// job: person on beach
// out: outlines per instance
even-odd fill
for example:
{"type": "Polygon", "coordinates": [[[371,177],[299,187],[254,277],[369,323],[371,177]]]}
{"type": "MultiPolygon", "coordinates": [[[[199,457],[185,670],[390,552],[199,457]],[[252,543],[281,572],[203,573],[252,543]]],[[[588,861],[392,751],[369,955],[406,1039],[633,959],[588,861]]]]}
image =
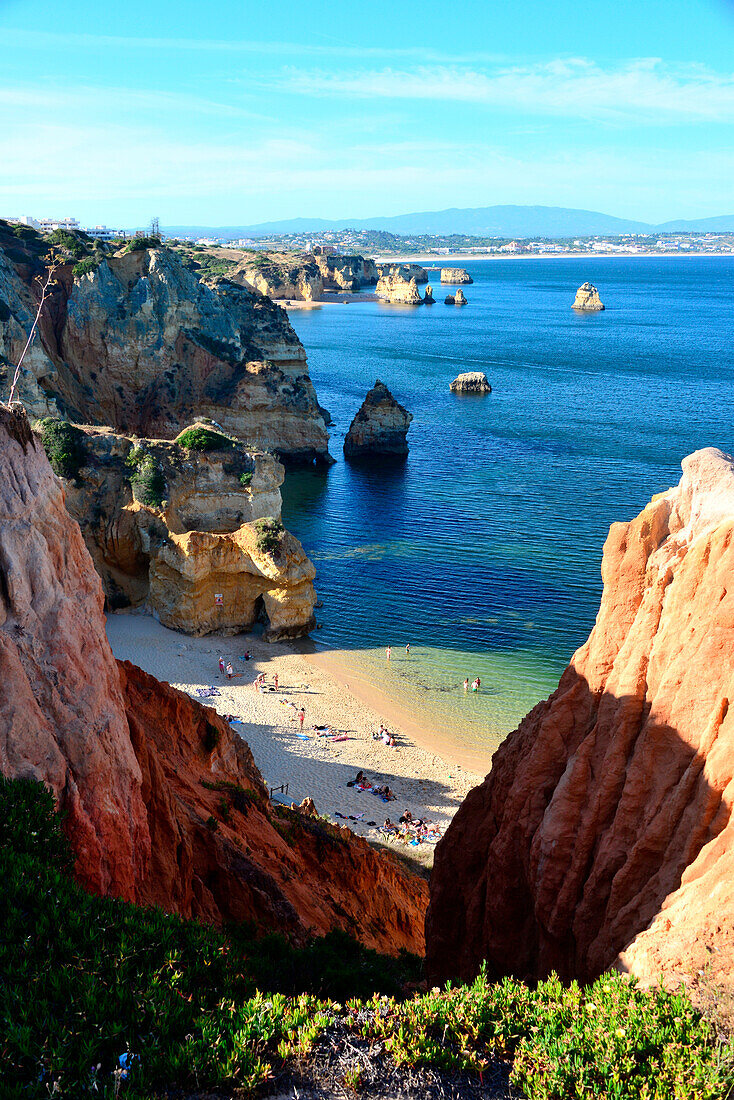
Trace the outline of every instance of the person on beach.
{"type": "Polygon", "coordinates": [[[225,670],[225,665],[224,658],[220,655],[219,662],[219,667],[220,673],[224,674],[225,670]]]}
{"type": "Polygon", "coordinates": [[[233,667],[231,663],[232,662],[228,662],[226,666],[226,670],[227,678],[231,681],[233,674],[233,667]]]}
{"type": "Polygon", "coordinates": [[[469,682],[468,678],[465,678],[463,686],[465,694],[468,691],[469,686],[469,682]]]}
{"type": "Polygon", "coordinates": [[[277,692],[279,688],[279,679],[278,674],[279,673],[275,672],[274,677],[274,687],[277,692]]]}
{"type": "Polygon", "coordinates": [[[480,682],[478,677],[473,682],[471,686],[472,693],[473,692],[478,692],[480,686],[480,682]]]}
{"type": "Polygon", "coordinates": [[[251,654],[249,650],[249,649],[245,651],[244,658],[245,661],[249,661],[251,658],[251,654]]]}
{"type": "Polygon", "coordinates": [[[407,643],[405,647],[406,655],[410,657],[410,650],[411,648],[410,643],[407,643]]]}
{"type": "Polygon", "coordinates": [[[389,644],[386,649],[386,658],[389,662],[391,658],[391,647],[389,644]]]}
{"type": "Polygon", "coordinates": [[[303,732],[303,728],[305,719],[305,708],[301,707],[299,711],[300,728],[303,732]]]}

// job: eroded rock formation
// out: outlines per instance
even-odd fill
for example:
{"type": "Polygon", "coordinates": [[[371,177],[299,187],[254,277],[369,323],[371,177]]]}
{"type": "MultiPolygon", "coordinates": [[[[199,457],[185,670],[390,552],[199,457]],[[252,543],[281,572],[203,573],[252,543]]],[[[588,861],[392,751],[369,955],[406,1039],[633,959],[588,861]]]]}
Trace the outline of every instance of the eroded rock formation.
{"type": "Polygon", "coordinates": [[[428,968],[432,979],[472,976],[486,957],[492,973],[540,977],[555,969],[564,977],[590,978],[616,963],[650,981],[663,969],[676,978],[692,976],[708,955],[732,978],[733,870],[734,718],[730,704],[734,691],[734,460],[711,448],[685,458],[680,485],[654,498],[634,521],[612,525],[602,556],[604,589],[596,624],[587,642],[577,651],[551,699],[537,706],[496,752],[488,779],[467,796],[436,853],[427,926],[428,968]]]}
{"type": "Polygon", "coordinates": [[[424,284],[428,283],[428,273],[426,269],[420,265],[413,263],[383,263],[378,266],[379,276],[397,277],[405,281],[409,281],[413,277],[417,284],[424,284]]]}
{"type": "Polygon", "coordinates": [[[399,276],[381,276],[377,284],[375,293],[378,298],[391,303],[410,305],[420,305],[423,301],[415,279],[406,280],[399,276]]]}
{"type": "MultiPolygon", "coordinates": [[[[173,438],[198,415],[211,418],[252,447],[268,448],[288,461],[330,461],[325,423],[309,375],[304,351],[283,310],[257,292],[223,278],[205,285],[170,250],[154,248],[109,255],[85,275],[74,276],[71,261],[58,270],[54,292],[44,308],[39,339],[25,365],[20,394],[33,416],[61,413],[75,422],[113,426],[118,431],[152,437],[173,438]]],[[[0,227],[0,364],[16,361],[36,307],[33,277],[43,269],[44,240],[36,235],[9,245],[7,231],[0,227]]]]}
{"type": "Polygon", "coordinates": [[[260,253],[249,256],[239,264],[232,276],[233,281],[238,282],[244,281],[259,292],[273,299],[286,299],[306,301],[318,301],[323,298],[324,288],[323,274],[314,257],[309,255],[305,256],[273,253],[260,253]]]}
{"type": "Polygon", "coordinates": [[[467,304],[467,300],[461,288],[459,288],[456,293],[454,300],[454,304],[457,306],[462,306],[467,304]]]}
{"type": "Polygon", "coordinates": [[[435,300],[433,294],[432,286],[430,284],[426,286],[424,301],[425,304],[434,304],[435,300]]]}
{"type": "Polygon", "coordinates": [[[473,280],[469,273],[465,269],[459,268],[442,268],[440,274],[440,281],[442,284],[461,285],[473,284],[473,280]]]}
{"type": "MultiPolygon", "coordinates": [[[[73,426],[78,469],[64,479],[66,506],[80,526],[112,611],[139,606],[151,612],[166,626],[192,634],[218,633],[231,634],[251,629],[259,617],[265,621],[267,640],[301,636],[314,628],[314,568],[297,540],[280,526],[282,466],[271,454],[252,451],[199,423],[182,434],[182,441],[198,432],[219,445],[203,451],[185,447],[184,443],[126,437],[107,429],[73,426]]],[[[48,421],[38,427],[44,438],[48,421]]]]}
{"type": "Polygon", "coordinates": [[[457,376],[450,384],[450,391],[459,394],[476,394],[481,395],[491,393],[491,386],[484,372],[465,372],[457,376]]]}
{"type": "Polygon", "coordinates": [[[102,588],[78,528],[65,509],[61,482],[54,476],[40,445],[32,439],[26,418],[0,409],[0,768],[7,777],[31,777],[46,782],[54,791],[76,859],[76,877],[90,889],[211,922],[251,920],[264,931],[281,931],[296,941],[340,927],[379,951],[422,950],[426,884],[349,832],[271,805],[249,749],[217,713],[128,664],[116,664],[105,635],[102,588]]]}
{"type": "Polygon", "coordinates": [[[605,308],[600,299],[597,288],[589,282],[585,282],[577,291],[572,308],[578,311],[585,312],[595,312],[604,310],[605,308]]]}
{"type": "Polygon", "coordinates": [[[379,277],[378,268],[373,260],[359,255],[315,255],[314,260],[322,274],[325,288],[356,293],[364,286],[376,285],[379,277]]]}
{"type": "Polygon", "coordinates": [[[413,415],[397,402],[387,387],[378,379],[367,395],[351,424],[344,442],[344,453],[349,458],[361,458],[369,456],[403,456],[408,454],[407,434],[413,415]]]}

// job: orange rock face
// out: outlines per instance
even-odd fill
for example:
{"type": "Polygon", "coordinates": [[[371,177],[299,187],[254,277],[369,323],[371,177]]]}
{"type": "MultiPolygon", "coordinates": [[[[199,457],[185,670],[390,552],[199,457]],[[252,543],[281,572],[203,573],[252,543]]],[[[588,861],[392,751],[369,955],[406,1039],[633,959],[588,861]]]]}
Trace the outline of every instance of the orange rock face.
{"type": "Polygon", "coordinates": [[[565,977],[590,978],[615,963],[649,981],[656,980],[661,972],[688,979],[707,955],[717,954],[719,977],[731,974],[734,907],[734,832],[730,809],[734,792],[734,719],[729,704],[734,692],[734,461],[711,448],[686,458],[679,486],[655,498],[631,524],[613,524],[605,546],[602,567],[604,590],[595,628],[567,668],[553,697],[536,707],[496,753],[488,779],[468,795],[437,851],[427,923],[428,971],[433,979],[471,976],[485,957],[492,972],[534,978],[556,969],[565,977]]]}
{"type": "Polygon", "coordinates": [[[46,782],[55,793],[76,858],[76,875],[88,888],[208,921],[249,920],[298,940],[339,927],[383,952],[405,948],[422,953],[427,884],[349,832],[271,805],[247,744],[214,712],[131,665],[117,666],[105,635],[102,588],[78,527],[65,510],[62,489],[24,416],[0,408],[0,770],[9,777],[32,777],[46,782]]]}

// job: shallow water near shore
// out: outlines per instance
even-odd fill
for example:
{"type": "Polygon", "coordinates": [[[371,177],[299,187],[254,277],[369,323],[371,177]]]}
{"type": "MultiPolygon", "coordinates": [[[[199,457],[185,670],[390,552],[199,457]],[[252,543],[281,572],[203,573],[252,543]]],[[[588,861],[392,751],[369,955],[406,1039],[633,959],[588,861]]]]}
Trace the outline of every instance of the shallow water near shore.
{"type": "Polygon", "coordinates": [[[444,306],[436,271],[429,274],[438,304],[411,309],[371,302],[293,313],[290,318],[305,347],[319,399],[333,415],[331,450],[338,464],[327,471],[290,471],[284,487],[284,523],[300,538],[316,565],[323,629],[313,635],[316,647],[333,649],[362,676],[446,737],[446,743],[486,758],[532,706],[553,691],[563,668],[593,626],[601,593],[600,556],[610,522],[634,517],[652,496],[679,481],[681,458],[701,446],[734,450],[732,411],[734,300],[734,258],[675,258],[465,262],[473,277],[465,309],[444,306]],[[351,466],[343,461],[342,439],[365,394],[378,376],[414,415],[407,462],[387,467],[351,466]],[[456,397],[447,388],[457,372],[484,369],[494,390],[487,398],[456,397]],[[577,287],[588,278],[598,286],[606,311],[578,316],[570,308],[577,287]],[[480,694],[464,694],[462,680],[480,676],[480,694]],[[385,660],[385,645],[393,645],[392,660],[385,660]]]}

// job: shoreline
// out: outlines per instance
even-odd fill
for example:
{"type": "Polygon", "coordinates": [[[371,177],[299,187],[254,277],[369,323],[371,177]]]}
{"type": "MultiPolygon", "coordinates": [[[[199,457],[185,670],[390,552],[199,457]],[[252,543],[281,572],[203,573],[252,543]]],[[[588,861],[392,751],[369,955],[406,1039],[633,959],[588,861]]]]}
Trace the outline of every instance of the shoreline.
{"type": "Polygon", "coordinates": [[[378,846],[384,846],[423,868],[432,866],[434,843],[413,846],[396,839],[387,841],[379,830],[387,817],[396,822],[406,809],[444,830],[470,789],[483,781],[484,773],[463,766],[450,746],[442,748],[405,709],[362,681],[338,656],[306,653],[298,643],[265,643],[259,635],[189,637],[168,629],[150,616],[132,613],[107,615],[107,633],[115,657],[128,660],[220,713],[240,718],[231,728],[249,744],[260,772],[270,788],[289,785],[275,800],[298,803],[312,797],[318,812],[378,846]],[[397,798],[389,802],[347,785],[361,769],[379,786],[388,785],[397,798]],[[398,743],[394,749],[371,737],[384,719],[398,743]],[[218,672],[219,655],[232,662],[235,674],[231,681],[218,672]],[[255,677],[264,672],[269,690],[261,694],[254,690],[255,677]],[[302,734],[293,710],[302,705],[307,712],[302,734]],[[338,742],[318,735],[317,726],[329,726],[338,742]],[[197,690],[214,687],[215,697],[197,698],[197,690]],[[249,648],[253,658],[246,662],[241,658],[249,648]],[[276,672],[279,679],[279,691],[272,690],[276,672]]]}
{"type": "Polygon", "coordinates": [[[461,253],[439,256],[432,254],[409,253],[390,255],[377,254],[372,257],[376,263],[403,263],[414,262],[428,268],[439,270],[450,262],[461,261],[495,261],[567,260],[626,259],[645,260],[643,259],[732,258],[734,252],[661,252],[657,253],[573,253],[530,255],[516,255],[512,254],[498,255],[496,253],[466,254],[461,253]]]}

